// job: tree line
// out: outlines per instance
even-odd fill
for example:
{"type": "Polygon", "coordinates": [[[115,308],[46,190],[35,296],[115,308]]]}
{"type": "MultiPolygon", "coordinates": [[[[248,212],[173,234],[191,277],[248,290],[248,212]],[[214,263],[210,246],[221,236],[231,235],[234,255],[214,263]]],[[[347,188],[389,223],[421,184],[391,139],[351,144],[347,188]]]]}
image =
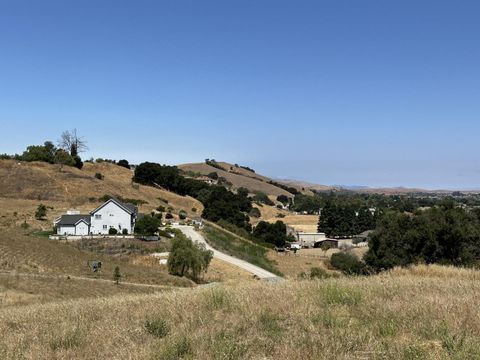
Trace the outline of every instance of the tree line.
{"type": "Polygon", "coordinates": [[[480,258],[480,211],[476,210],[470,211],[457,206],[455,202],[447,200],[440,205],[424,211],[418,211],[412,214],[396,212],[388,212],[379,222],[377,227],[370,237],[369,242],[369,249],[364,258],[365,262],[375,270],[389,269],[395,266],[405,266],[416,263],[424,263],[428,264],[435,263],[462,266],[478,266],[480,258]]]}

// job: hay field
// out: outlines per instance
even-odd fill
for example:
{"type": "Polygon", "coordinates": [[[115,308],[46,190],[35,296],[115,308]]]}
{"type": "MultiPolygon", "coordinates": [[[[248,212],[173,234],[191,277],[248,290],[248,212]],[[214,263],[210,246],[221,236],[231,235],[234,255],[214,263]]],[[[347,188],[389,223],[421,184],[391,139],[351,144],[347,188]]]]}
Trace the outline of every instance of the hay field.
{"type": "Polygon", "coordinates": [[[361,278],[338,278],[323,280],[288,281],[272,284],[260,282],[179,290],[165,293],[119,296],[96,299],[83,299],[30,305],[0,309],[0,358],[49,359],[89,359],[98,358],[123,359],[321,359],[480,359],[480,312],[480,272],[436,266],[419,266],[411,269],[394,270],[383,275],[361,278]]]}

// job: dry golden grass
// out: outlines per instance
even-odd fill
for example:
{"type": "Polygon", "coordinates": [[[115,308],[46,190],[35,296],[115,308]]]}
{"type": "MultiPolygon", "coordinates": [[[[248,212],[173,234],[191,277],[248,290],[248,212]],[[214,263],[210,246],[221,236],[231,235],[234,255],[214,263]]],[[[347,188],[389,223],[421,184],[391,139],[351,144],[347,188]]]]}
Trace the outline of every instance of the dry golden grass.
{"type": "Polygon", "coordinates": [[[480,359],[480,312],[480,285],[478,272],[473,270],[461,270],[432,266],[393,271],[382,275],[363,278],[340,278],[324,280],[275,283],[254,282],[238,285],[222,285],[147,295],[131,295],[12,307],[0,309],[0,359],[90,359],[97,358],[122,359],[310,359],[480,359]]]}
{"type": "Polygon", "coordinates": [[[298,279],[302,273],[309,273],[312,268],[315,267],[327,269],[325,262],[331,254],[329,252],[325,258],[323,254],[317,253],[307,256],[306,254],[309,250],[302,249],[295,254],[292,252],[288,252],[278,253],[274,251],[269,251],[268,256],[269,259],[275,262],[276,266],[285,277],[289,279],[298,279]]]}
{"type": "Polygon", "coordinates": [[[273,206],[263,205],[264,206],[253,205],[261,211],[261,217],[257,219],[252,217],[251,220],[253,226],[261,220],[271,222],[275,222],[279,220],[283,222],[297,231],[302,232],[317,232],[318,222],[319,218],[318,215],[296,215],[287,211],[279,209],[273,206]],[[279,213],[280,214],[285,217],[278,217],[279,213]]]}
{"type": "Polygon", "coordinates": [[[199,201],[188,196],[184,197],[164,190],[132,183],[133,171],[110,163],[103,163],[97,164],[85,163],[82,171],[72,167],[64,167],[61,172],[58,166],[40,162],[22,163],[11,160],[0,160],[0,199],[3,198],[1,206],[2,212],[9,207],[11,212],[26,213],[32,217],[36,207],[40,202],[55,207],[49,214],[49,221],[63,213],[66,209],[75,208],[85,211],[91,211],[101,203],[97,200],[105,194],[146,201],[149,203],[141,206],[140,211],[149,212],[160,205],[173,207],[177,214],[182,208],[190,215],[202,214],[203,206],[199,201]],[[100,173],[104,175],[104,180],[95,179],[95,173],[100,173]],[[15,207],[8,205],[8,201],[16,201],[15,207]],[[168,204],[158,199],[168,200],[168,204]],[[191,208],[196,208],[198,212],[193,212],[191,208]]]}
{"type": "MultiPolygon", "coordinates": [[[[284,195],[291,196],[291,194],[284,190],[268,183],[272,179],[256,174],[252,173],[244,169],[234,168],[234,172],[224,171],[203,163],[193,163],[189,164],[184,164],[177,166],[181,169],[187,171],[191,171],[199,173],[203,175],[207,175],[212,172],[217,172],[219,176],[226,178],[228,181],[232,183],[235,189],[242,187],[244,187],[252,191],[260,191],[272,196],[284,195]]],[[[228,170],[233,165],[221,162],[219,164],[228,170]]]]}
{"type": "Polygon", "coordinates": [[[165,269],[150,266],[137,262],[135,256],[110,255],[81,250],[70,244],[31,235],[24,233],[18,228],[7,229],[3,228],[0,234],[0,271],[14,271],[22,274],[27,273],[60,276],[76,276],[96,279],[111,280],[113,275],[114,268],[118,265],[123,275],[123,281],[127,282],[149,284],[177,286],[193,286],[192,282],[188,280],[169,275],[165,269]],[[98,260],[103,262],[102,269],[99,273],[93,274],[87,265],[88,260],[98,260]]]}

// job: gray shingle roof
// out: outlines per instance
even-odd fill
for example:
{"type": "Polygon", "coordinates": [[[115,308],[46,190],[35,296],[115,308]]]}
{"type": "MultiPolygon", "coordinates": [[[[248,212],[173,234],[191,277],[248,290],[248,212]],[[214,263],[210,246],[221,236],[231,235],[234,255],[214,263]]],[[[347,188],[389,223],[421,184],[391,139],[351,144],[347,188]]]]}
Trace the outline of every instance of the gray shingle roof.
{"type": "Polygon", "coordinates": [[[102,208],[107,204],[110,202],[114,202],[115,203],[132,215],[137,216],[138,212],[138,208],[134,204],[128,203],[124,203],[115,198],[111,198],[103,204],[89,214],[93,214],[102,208]]]}
{"type": "Polygon", "coordinates": [[[90,224],[90,215],[62,215],[59,221],[55,224],[63,226],[71,226],[75,225],[78,221],[83,220],[88,224],[90,224]]]}

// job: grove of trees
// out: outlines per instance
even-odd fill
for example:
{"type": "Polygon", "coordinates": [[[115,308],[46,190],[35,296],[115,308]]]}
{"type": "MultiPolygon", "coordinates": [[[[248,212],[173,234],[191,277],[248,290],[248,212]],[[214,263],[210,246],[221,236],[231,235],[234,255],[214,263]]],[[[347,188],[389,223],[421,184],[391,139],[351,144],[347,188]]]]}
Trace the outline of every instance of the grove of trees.
{"type": "Polygon", "coordinates": [[[173,166],[162,165],[155,163],[145,162],[136,167],[133,180],[143,184],[157,186],[161,187],[181,195],[189,195],[197,199],[203,203],[204,209],[202,216],[206,219],[216,222],[222,219],[227,221],[239,227],[251,230],[248,214],[252,208],[251,200],[243,193],[235,194],[221,185],[209,185],[201,181],[189,178],[185,178],[177,167],[173,166]]]}
{"type": "Polygon", "coordinates": [[[435,263],[465,266],[479,265],[480,255],[480,223],[478,211],[468,211],[458,207],[452,202],[448,201],[441,205],[424,211],[420,211],[410,214],[395,212],[389,212],[379,221],[378,226],[369,239],[369,249],[364,258],[365,262],[375,270],[389,269],[395,266],[404,266],[416,263],[435,263]]]}
{"type": "Polygon", "coordinates": [[[374,229],[376,224],[376,217],[375,212],[370,211],[368,207],[362,207],[358,208],[352,205],[348,206],[344,205],[327,204],[322,210],[319,220],[318,227],[318,232],[323,232],[328,236],[350,236],[361,233],[365,231],[374,229]]]}

